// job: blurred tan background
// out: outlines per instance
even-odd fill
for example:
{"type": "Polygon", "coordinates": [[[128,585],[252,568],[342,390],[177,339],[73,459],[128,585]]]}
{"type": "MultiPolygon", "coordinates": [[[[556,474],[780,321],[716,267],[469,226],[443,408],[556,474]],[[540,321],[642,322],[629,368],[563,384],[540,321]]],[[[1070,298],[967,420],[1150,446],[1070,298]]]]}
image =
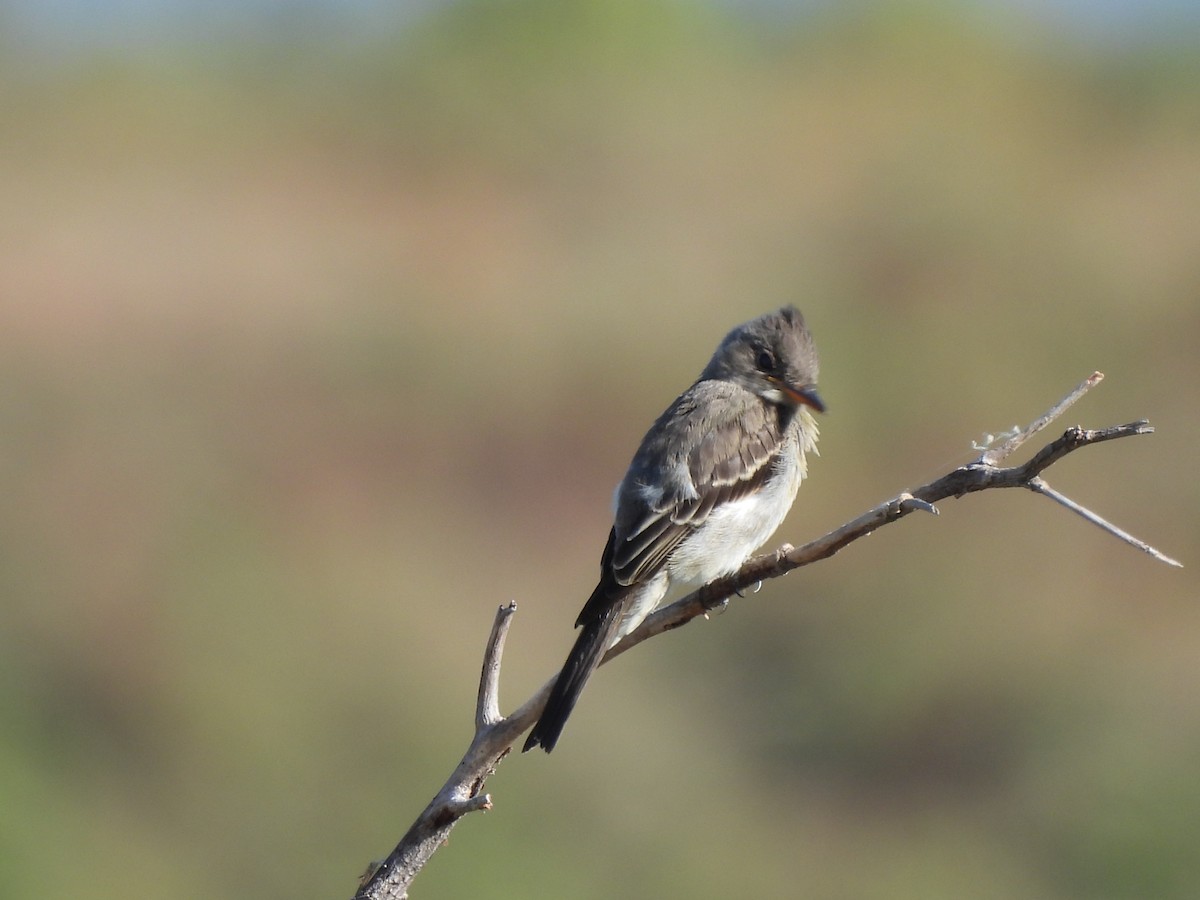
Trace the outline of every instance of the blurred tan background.
{"type": "Polygon", "coordinates": [[[1149,417],[1158,434],[1081,451],[1050,471],[1050,482],[1188,564],[1169,570],[1036,496],[995,492],[943,504],[941,518],[912,518],[622,659],[596,677],[555,754],[510,757],[489,784],[497,809],[464,821],[415,886],[418,897],[1192,898],[1200,888],[1200,490],[1196,476],[1200,435],[1200,42],[1177,26],[1098,36],[1053,13],[915,4],[811,10],[653,2],[431,4],[340,31],[336,8],[170,39],[84,42],[42,52],[10,36],[0,66],[0,489],[0,897],[348,897],[368,860],[384,856],[466,749],[482,647],[497,604],[518,600],[501,686],[506,708],[521,702],[562,662],[607,534],[611,491],[651,419],[692,380],[728,327],[788,301],[804,309],[822,352],[822,452],[779,539],[799,543],[970,457],[970,440],[1031,420],[1095,368],[1108,376],[1063,423],[1101,426],[1149,417]]]}

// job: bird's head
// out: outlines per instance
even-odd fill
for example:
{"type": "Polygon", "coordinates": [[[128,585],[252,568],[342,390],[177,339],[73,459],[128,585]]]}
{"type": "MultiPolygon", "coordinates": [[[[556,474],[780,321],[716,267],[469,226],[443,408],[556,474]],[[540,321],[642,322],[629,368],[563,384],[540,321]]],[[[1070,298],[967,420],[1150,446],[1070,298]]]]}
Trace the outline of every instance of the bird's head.
{"type": "Polygon", "coordinates": [[[787,306],[735,327],[723,340],[701,377],[714,378],[737,383],[771,403],[794,408],[806,406],[818,412],[825,412],[825,405],[817,393],[818,359],[815,345],[800,313],[794,306],[787,306]]]}

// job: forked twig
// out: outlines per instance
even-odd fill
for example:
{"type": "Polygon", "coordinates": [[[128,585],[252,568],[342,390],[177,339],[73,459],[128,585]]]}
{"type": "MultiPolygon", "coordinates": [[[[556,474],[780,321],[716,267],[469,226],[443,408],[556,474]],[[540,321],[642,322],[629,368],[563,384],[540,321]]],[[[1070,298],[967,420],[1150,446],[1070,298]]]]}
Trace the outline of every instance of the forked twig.
{"type": "Polygon", "coordinates": [[[1101,382],[1104,377],[1103,373],[1096,371],[1078,385],[1048,411],[1023,429],[1017,429],[1002,443],[991,449],[986,449],[975,462],[990,465],[995,465],[1005,459],[1018,449],[1031,437],[1049,425],[1082,397],[1093,387],[1101,382]]]}

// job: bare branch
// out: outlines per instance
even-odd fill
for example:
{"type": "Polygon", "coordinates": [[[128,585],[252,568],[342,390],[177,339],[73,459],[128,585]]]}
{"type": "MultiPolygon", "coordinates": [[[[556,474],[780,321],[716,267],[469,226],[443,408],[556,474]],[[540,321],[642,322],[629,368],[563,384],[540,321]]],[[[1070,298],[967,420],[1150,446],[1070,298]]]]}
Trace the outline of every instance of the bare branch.
{"type": "Polygon", "coordinates": [[[478,732],[500,721],[502,717],[499,711],[499,676],[504,644],[516,607],[515,601],[498,608],[485,653],[476,709],[475,725],[478,732]]]}
{"type": "Polygon", "coordinates": [[[1027,484],[1030,489],[1052,499],[1121,540],[1163,562],[1175,567],[1183,567],[1182,563],[1166,555],[1111,523],[1052,488],[1041,477],[1035,477],[1027,484]]]}
{"type": "MultiPolygon", "coordinates": [[[[752,558],[735,574],[713,582],[672,604],[654,612],[640,626],[607,654],[606,661],[658,634],[679,627],[692,619],[724,604],[731,598],[755,584],[832,556],[849,544],[890,523],[917,511],[937,513],[935,502],[993,488],[1022,487],[1035,490],[1032,484],[1045,469],[1069,453],[1082,447],[1118,438],[1153,433],[1153,429],[1144,419],[1133,423],[1097,430],[1071,428],[1021,466],[999,468],[978,460],[948,473],[935,481],[901,494],[821,537],[795,549],[787,545],[773,552],[752,558]]],[[[1166,563],[1182,565],[1088,511],[1088,519],[1113,534],[1166,563]]],[[[1075,503],[1077,513],[1086,509],[1075,503]]]]}
{"type": "MultiPolygon", "coordinates": [[[[1104,377],[1097,371],[1042,416],[1023,429],[1016,429],[1003,443],[932,482],[896,496],[821,537],[799,547],[786,544],[774,551],[751,559],[736,573],[711,583],[649,616],[640,626],[606,654],[605,663],[653,636],[680,626],[723,605],[753,585],[834,555],[848,544],[914,512],[937,513],[936,502],[992,488],[1022,487],[1051,498],[1118,538],[1171,565],[1182,565],[1049,487],[1040,473],[1076,449],[1114,439],[1154,433],[1145,419],[1096,431],[1071,427],[1021,465],[1002,468],[997,464],[1053,421],[1104,377]]],[[[511,603],[498,609],[485,653],[475,713],[475,733],[470,746],[454,772],[385,861],[367,868],[355,900],[399,900],[407,896],[407,886],[445,839],[458,820],[468,812],[491,809],[491,798],[482,791],[487,780],[520,736],[532,727],[542,710],[554,681],[553,677],[507,719],[499,714],[499,675],[504,642],[517,605],[511,603]]]]}
{"type": "MultiPolygon", "coordinates": [[[[517,738],[532,725],[537,713],[530,711],[503,719],[499,713],[499,676],[505,639],[516,610],[515,601],[497,609],[485,651],[475,713],[475,734],[468,750],[450,778],[417,819],[386,860],[368,866],[355,897],[376,900],[404,900],[408,886],[436,851],[448,838],[450,831],[461,817],[471,812],[489,810],[492,806],[491,797],[482,791],[484,785],[517,738]]],[[[543,705],[548,687],[538,693],[543,705]]]]}
{"type": "Polygon", "coordinates": [[[1030,438],[1053,422],[1093,387],[1105,378],[1102,372],[1096,371],[1078,385],[1052,408],[1025,428],[1018,430],[1005,441],[996,447],[985,451],[976,462],[995,465],[1007,458],[1030,438]]]}

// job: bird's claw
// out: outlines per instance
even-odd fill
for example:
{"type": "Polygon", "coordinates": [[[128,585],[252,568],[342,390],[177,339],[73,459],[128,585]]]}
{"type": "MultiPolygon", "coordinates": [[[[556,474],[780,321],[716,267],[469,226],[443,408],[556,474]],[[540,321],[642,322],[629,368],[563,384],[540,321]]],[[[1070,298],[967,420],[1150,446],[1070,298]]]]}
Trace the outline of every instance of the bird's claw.
{"type": "Polygon", "coordinates": [[[721,599],[718,603],[711,608],[706,610],[703,615],[706,620],[710,620],[710,613],[723,613],[728,606],[729,602],[729,598],[727,597],[721,599]]]}
{"type": "MultiPolygon", "coordinates": [[[[759,579],[753,586],[750,591],[752,594],[756,594],[761,590],[763,582],[759,579]]],[[[733,591],[738,597],[744,599],[746,595],[739,589],[733,591]]],[[[727,604],[728,601],[722,601],[727,604]]]]}

